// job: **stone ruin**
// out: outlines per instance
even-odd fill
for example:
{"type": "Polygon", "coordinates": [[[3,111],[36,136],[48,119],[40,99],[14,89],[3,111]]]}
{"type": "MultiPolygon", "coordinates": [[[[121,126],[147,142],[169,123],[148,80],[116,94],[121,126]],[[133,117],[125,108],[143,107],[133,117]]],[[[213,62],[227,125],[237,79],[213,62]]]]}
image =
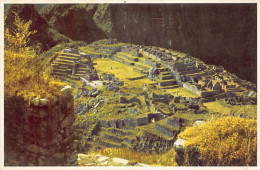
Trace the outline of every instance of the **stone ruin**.
{"type": "Polygon", "coordinates": [[[66,86],[61,90],[62,96],[55,96],[48,100],[44,98],[40,99],[36,97],[32,98],[29,106],[27,101],[20,97],[14,97],[10,98],[6,95],[5,99],[5,110],[5,146],[4,158],[5,166],[77,166],[77,144],[75,141],[76,137],[74,124],[75,118],[73,105],[73,98],[71,94],[71,86],[66,86]]]}
{"type": "Polygon", "coordinates": [[[119,87],[124,85],[124,82],[119,80],[120,79],[116,78],[114,74],[105,74],[103,77],[103,82],[104,80],[103,85],[105,86],[106,90],[111,91],[115,91],[115,92],[119,91],[119,87]]]}

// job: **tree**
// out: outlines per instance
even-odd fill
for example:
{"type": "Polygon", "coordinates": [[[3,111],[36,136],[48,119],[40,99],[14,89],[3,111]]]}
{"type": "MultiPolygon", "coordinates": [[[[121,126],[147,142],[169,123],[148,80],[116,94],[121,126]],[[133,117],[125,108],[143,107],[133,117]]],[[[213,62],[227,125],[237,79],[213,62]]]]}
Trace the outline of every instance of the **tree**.
{"type": "Polygon", "coordinates": [[[20,52],[22,52],[28,50],[28,43],[30,39],[29,37],[37,32],[36,30],[30,31],[30,26],[32,22],[33,21],[24,22],[26,21],[21,20],[17,12],[13,11],[14,17],[14,26],[9,29],[7,27],[5,30],[5,49],[7,49],[11,51],[20,52]]]}

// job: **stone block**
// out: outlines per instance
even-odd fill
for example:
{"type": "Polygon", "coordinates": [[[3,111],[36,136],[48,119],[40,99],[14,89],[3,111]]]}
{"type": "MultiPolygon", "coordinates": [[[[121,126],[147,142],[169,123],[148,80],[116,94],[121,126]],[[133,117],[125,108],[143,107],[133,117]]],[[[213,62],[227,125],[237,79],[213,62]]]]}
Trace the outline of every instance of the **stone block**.
{"type": "Polygon", "coordinates": [[[169,129],[165,127],[158,124],[156,124],[156,126],[155,126],[157,131],[162,133],[170,137],[172,137],[176,134],[175,131],[169,129]]]}
{"type": "Polygon", "coordinates": [[[119,99],[119,103],[128,103],[128,100],[124,97],[120,97],[119,99]]]}
{"type": "Polygon", "coordinates": [[[64,87],[61,89],[61,92],[65,98],[69,98],[71,96],[72,90],[73,90],[71,86],[68,85],[64,87]]]}
{"type": "Polygon", "coordinates": [[[197,127],[202,125],[205,124],[205,121],[198,120],[197,119],[193,125],[193,127],[197,127]]]}
{"type": "Polygon", "coordinates": [[[149,123],[149,118],[147,117],[140,117],[136,119],[136,122],[137,126],[145,125],[149,123]]]}
{"type": "Polygon", "coordinates": [[[181,127],[181,123],[180,118],[175,117],[173,118],[168,118],[166,119],[166,123],[172,126],[179,128],[181,127]]]}
{"type": "Polygon", "coordinates": [[[99,122],[101,126],[102,127],[106,127],[106,128],[110,127],[110,125],[109,121],[101,120],[99,122]]]}
{"type": "Polygon", "coordinates": [[[109,121],[110,127],[117,128],[117,121],[115,120],[111,120],[109,121]]]}
{"type": "Polygon", "coordinates": [[[69,115],[62,121],[60,125],[61,127],[61,129],[68,127],[73,124],[75,120],[75,116],[72,114],[69,115]]]}
{"type": "Polygon", "coordinates": [[[113,162],[124,165],[127,165],[129,161],[129,160],[124,159],[120,158],[113,158],[113,162]]]}
{"type": "Polygon", "coordinates": [[[174,148],[176,152],[184,152],[184,145],[186,141],[187,140],[184,140],[180,138],[178,138],[174,143],[174,148]]]}
{"type": "Polygon", "coordinates": [[[123,121],[125,126],[132,127],[136,127],[137,125],[136,120],[132,118],[125,118],[123,121]]]}

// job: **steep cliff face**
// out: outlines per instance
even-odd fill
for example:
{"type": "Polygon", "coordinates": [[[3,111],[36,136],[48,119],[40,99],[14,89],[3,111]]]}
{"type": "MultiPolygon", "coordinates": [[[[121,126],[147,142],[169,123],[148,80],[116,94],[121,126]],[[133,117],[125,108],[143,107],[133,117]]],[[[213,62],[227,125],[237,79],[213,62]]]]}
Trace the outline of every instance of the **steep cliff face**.
{"type": "Polygon", "coordinates": [[[256,82],[256,29],[256,5],[252,4],[175,4],[144,4],[140,5],[134,4],[124,4],[120,5],[116,4],[100,5],[94,15],[94,20],[97,24],[110,37],[116,38],[120,41],[144,45],[154,45],[181,51],[197,57],[210,64],[222,65],[231,72],[236,73],[240,78],[256,82]],[[101,15],[96,13],[101,13],[100,11],[104,12],[101,15]]]}
{"type": "Polygon", "coordinates": [[[65,35],[73,40],[81,40],[89,43],[97,40],[106,38],[106,36],[104,32],[96,25],[91,16],[86,10],[83,6],[70,4],[65,4],[63,5],[53,5],[44,7],[41,11],[42,16],[48,21],[52,28],[53,28],[59,31],[60,33],[65,35]]]}

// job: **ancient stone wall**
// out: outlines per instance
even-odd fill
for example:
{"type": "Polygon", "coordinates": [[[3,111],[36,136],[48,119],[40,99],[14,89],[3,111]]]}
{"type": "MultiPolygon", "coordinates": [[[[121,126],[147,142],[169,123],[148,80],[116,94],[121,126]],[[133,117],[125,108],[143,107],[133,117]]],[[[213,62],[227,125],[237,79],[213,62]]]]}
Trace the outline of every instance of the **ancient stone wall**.
{"type": "Polygon", "coordinates": [[[73,103],[73,98],[71,94],[71,86],[67,86],[60,91],[62,92],[60,96],[55,96],[50,99],[39,99],[35,97],[30,101],[30,105],[24,98],[15,96],[13,97],[5,96],[5,123],[4,127],[5,139],[5,150],[4,154],[5,166],[72,166],[77,166],[77,144],[75,141],[75,128],[73,124],[75,120],[74,108],[73,103]]]}

